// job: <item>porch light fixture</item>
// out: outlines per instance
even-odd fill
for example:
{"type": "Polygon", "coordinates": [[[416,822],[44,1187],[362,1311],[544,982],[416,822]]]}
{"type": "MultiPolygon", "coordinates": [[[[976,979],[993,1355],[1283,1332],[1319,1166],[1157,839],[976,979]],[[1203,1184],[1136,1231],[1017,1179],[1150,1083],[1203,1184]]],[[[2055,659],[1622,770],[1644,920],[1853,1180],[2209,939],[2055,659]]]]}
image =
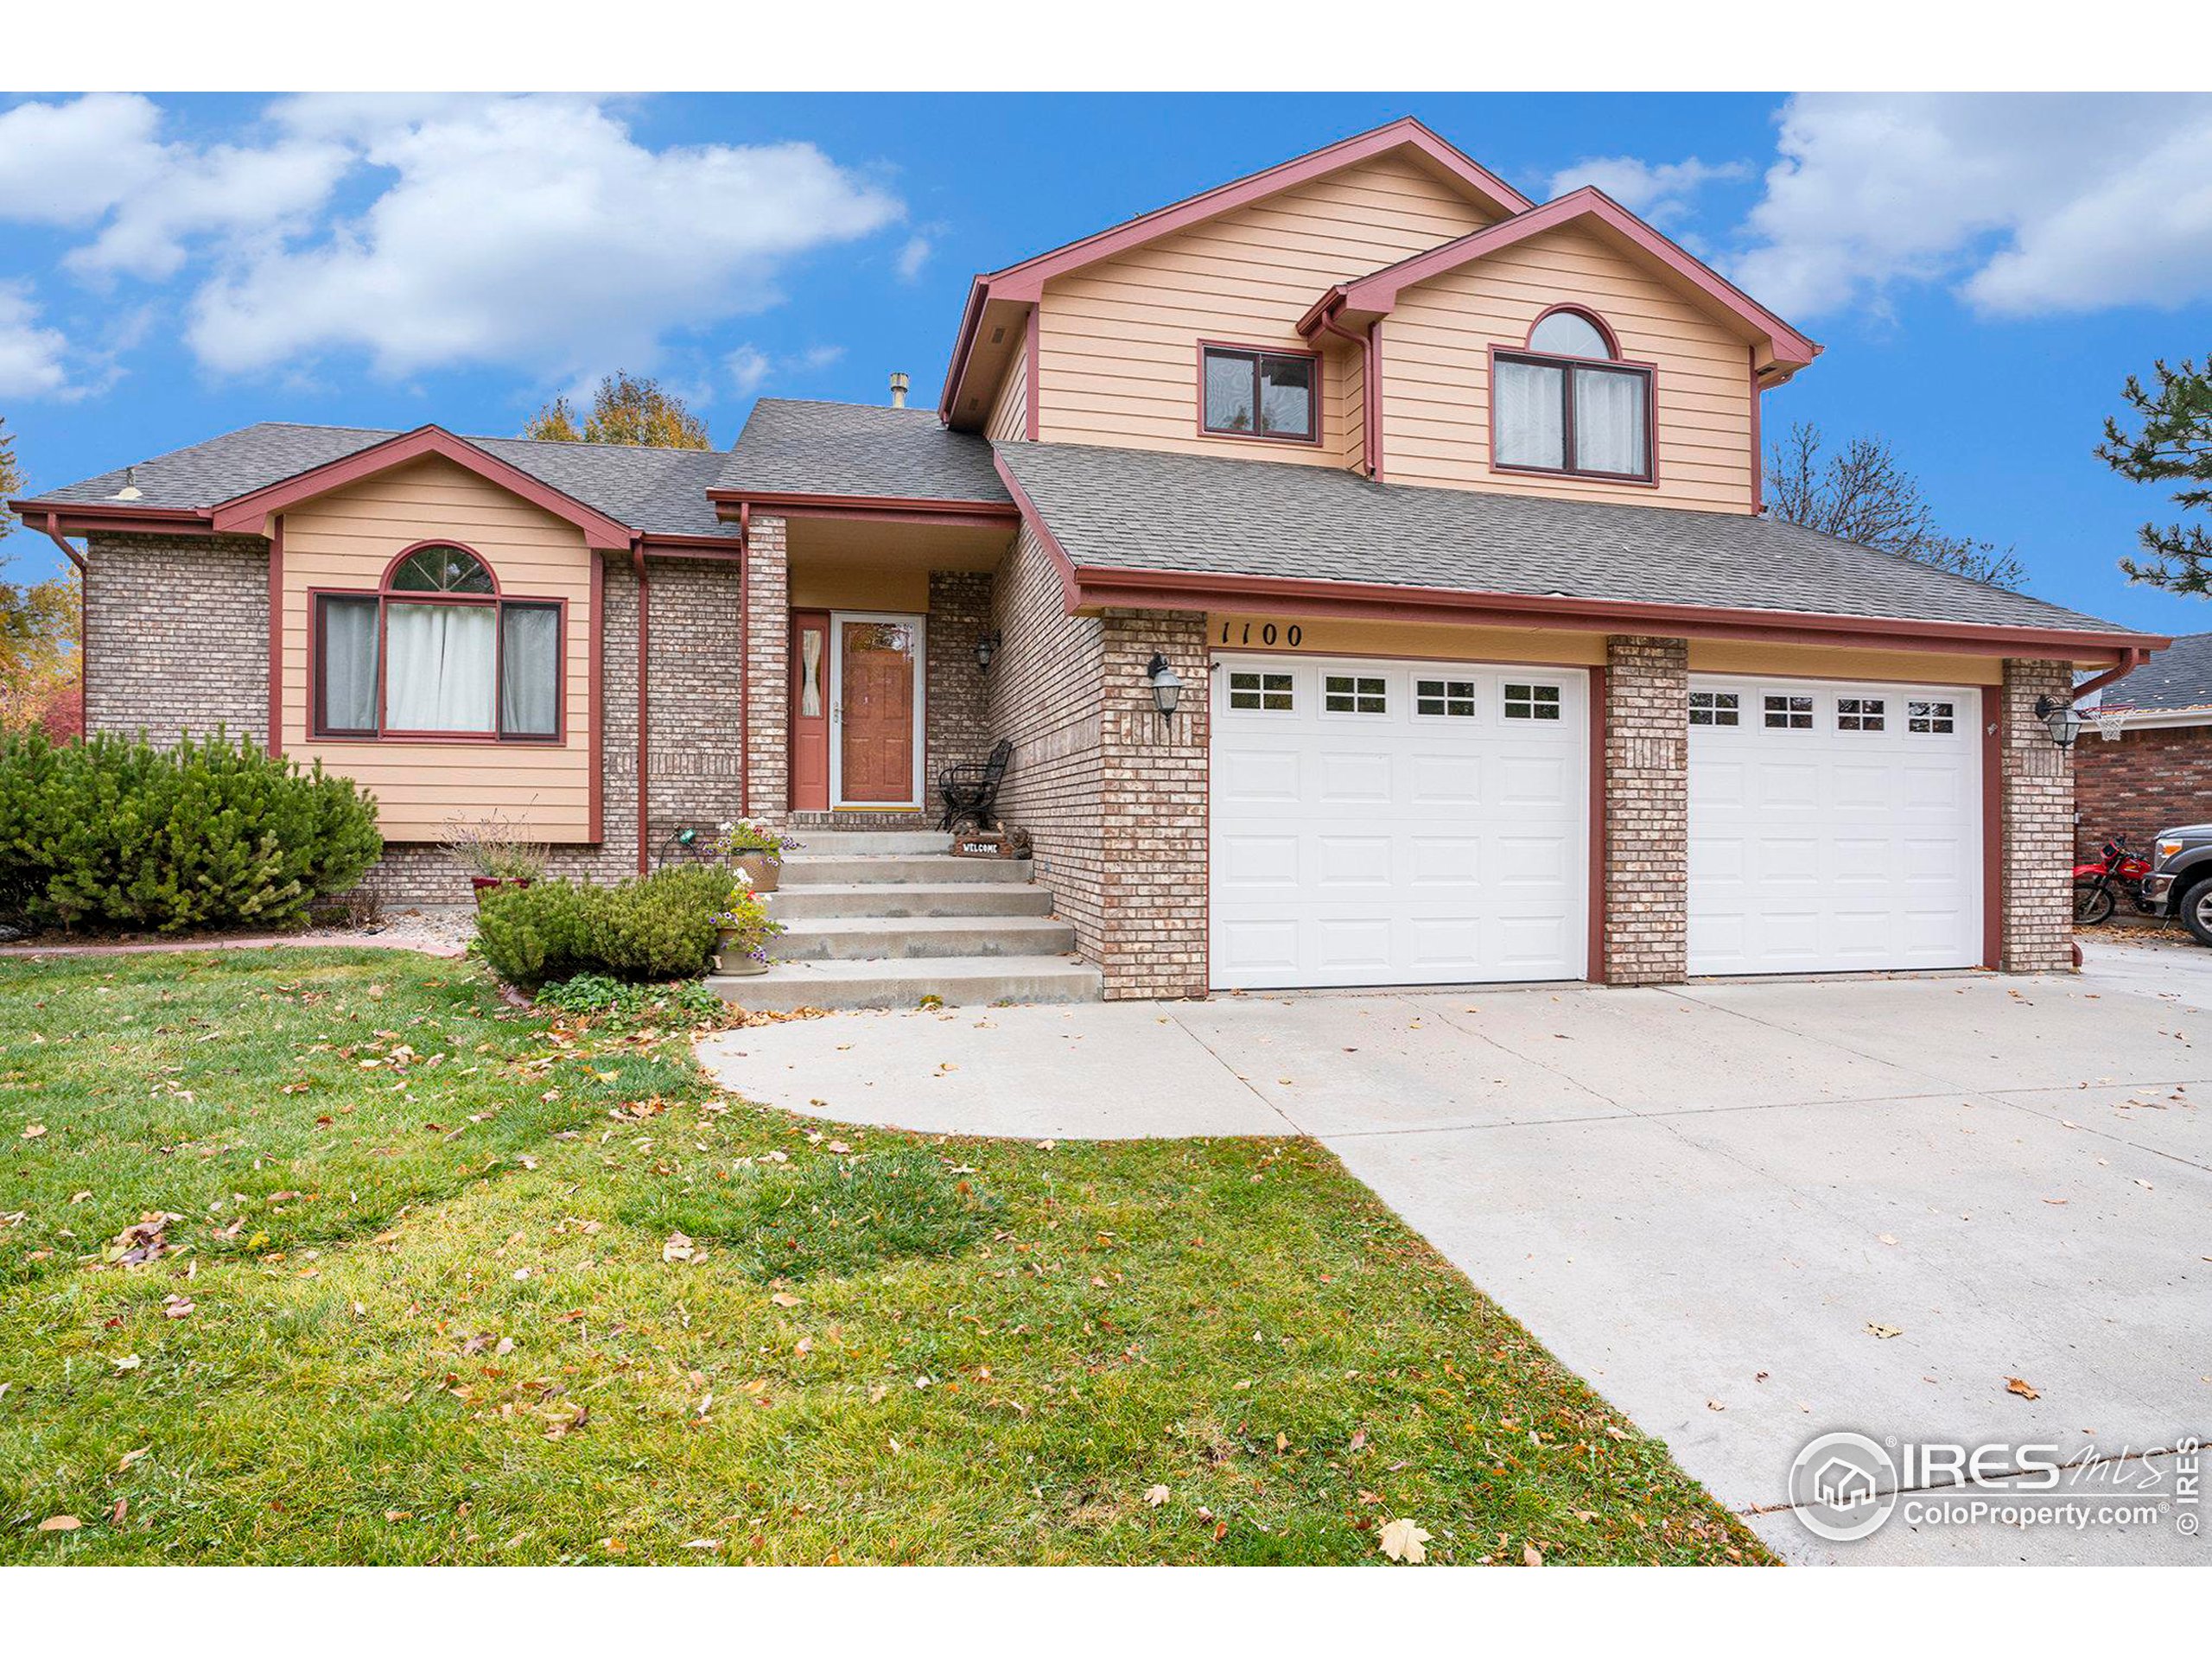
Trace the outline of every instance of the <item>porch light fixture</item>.
{"type": "Polygon", "coordinates": [[[1000,630],[994,629],[984,632],[978,636],[976,646],[976,658],[979,672],[987,674],[992,661],[1001,645],[1001,635],[1000,630]]]}
{"type": "Polygon", "coordinates": [[[1158,710],[1164,724],[1170,722],[1179,706],[1183,683],[1162,653],[1155,652],[1146,670],[1146,677],[1151,686],[1158,710]]]}
{"type": "Polygon", "coordinates": [[[2080,711],[2069,702],[2061,702],[2047,696],[2038,697],[2034,710],[2036,716],[2044,723],[2055,746],[2063,750],[2070,749],[2077,739],[2082,721],[2080,711]]]}

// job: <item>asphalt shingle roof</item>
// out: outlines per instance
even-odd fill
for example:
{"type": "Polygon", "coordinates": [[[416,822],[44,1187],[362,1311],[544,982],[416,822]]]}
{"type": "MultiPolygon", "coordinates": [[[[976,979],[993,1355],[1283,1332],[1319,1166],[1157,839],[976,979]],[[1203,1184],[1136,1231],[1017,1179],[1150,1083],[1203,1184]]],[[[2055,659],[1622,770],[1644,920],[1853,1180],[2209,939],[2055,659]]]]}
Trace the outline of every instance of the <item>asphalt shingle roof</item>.
{"type": "MultiPolygon", "coordinates": [[[[706,492],[714,486],[728,458],[724,452],[472,436],[466,441],[633,530],[649,533],[735,537],[735,527],[719,524],[706,492]]],[[[400,435],[393,430],[263,423],[40,495],[39,500],[85,504],[113,504],[129,474],[139,493],[130,505],[151,508],[205,509],[340,459],[400,435]]]]}
{"type": "Polygon", "coordinates": [[[2105,709],[2179,710],[2212,707],[2212,632],[2177,637],[2171,646],[2154,654],[2144,666],[2104,687],[2100,707],[2105,709]]]}
{"type": "Polygon", "coordinates": [[[1105,569],[1201,575],[1247,575],[1482,592],[2040,628],[2126,632],[2098,619],[1765,518],[1373,482],[1332,467],[1061,444],[1000,444],[998,453],[1074,563],[1105,569]]]}
{"type": "Polygon", "coordinates": [[[728,457],[718,488],[745,493],[881,497],[1011,505],[1011,499],[996,471],[988,440],[945,429],[934,410],[763,398],[758,403],[728,457]]]}

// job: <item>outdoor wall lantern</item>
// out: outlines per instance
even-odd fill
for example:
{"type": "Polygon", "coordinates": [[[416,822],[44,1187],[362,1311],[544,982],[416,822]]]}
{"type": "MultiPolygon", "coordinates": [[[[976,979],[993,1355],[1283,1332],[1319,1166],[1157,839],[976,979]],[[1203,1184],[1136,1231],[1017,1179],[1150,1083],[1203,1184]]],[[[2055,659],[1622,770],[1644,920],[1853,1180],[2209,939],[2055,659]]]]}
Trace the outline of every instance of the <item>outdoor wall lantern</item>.
{"type": "Polygon", "coordinates": [[[1001,637],[1000,631],[995,629],[983,632],[976,639],[976,656],[979,672],[988,673],[990,664],[1000,646],[1001,637]]]}
{"type": "Polygon", "coordinates": [[[1164,724],[1171,722],[1179,705],[1184,683],[1162,653],[1155,652],[1146,670],[1146,677],[1152,689],[1156,705],[1164,724]]]}
{"type": "Polygon", "coordinates": [[[2044,721],[2054,744],[2062,750],[2070,749],[2076,741],[2082,722],[2080,712],[2070,702],[2061,702],[2047,696],[2038,697],[2034,711],[2037,718],[2044,721]]]}

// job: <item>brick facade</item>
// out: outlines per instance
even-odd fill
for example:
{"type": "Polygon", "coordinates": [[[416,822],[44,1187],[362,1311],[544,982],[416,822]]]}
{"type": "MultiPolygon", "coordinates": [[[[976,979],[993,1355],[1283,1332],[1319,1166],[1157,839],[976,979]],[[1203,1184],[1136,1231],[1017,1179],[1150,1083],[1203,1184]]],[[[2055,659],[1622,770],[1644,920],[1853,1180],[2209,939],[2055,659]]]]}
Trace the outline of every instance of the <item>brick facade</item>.
{"type": "Polygon", "coordinates": [[[2073,753],[2076,823],[2075,845],[2077,859],[2094,859],[2105,840],[2123,836],[2132,849],[2148,851],[2158,834],[2165,829],[2212,821],[2212,724],[2196,726],[2136,728],[2108,741],[2086,725],[2073,753]]]}
{"type": "Polygon", "coordinates": [[[173,744],[181,734],[208,735],[219,727],[264,745],[268,741],[270,544],[259,537],[194,537],[96,534],[89,538],[85,593],[86,662],[85,720],[86,731],[144,732],[156,744],[173,744]]]}
{"type": "Polygon", "coordinates": [[[993,577],[989,572],[931,572],[929,577],[926,645],[925,762],[923,798],[925,820],[934,824],[941,810],[935,783],[943,770],[953,765],[985,760],[993,741],[989,732],[988,676],[976,664],[976,644],[992,623],[993,577]]]}
{"type": "Polygon", "coordinates": [[[1605,924],[1603,937],[1604,976],[1616,986],[1669,982],[1687,977],[1688,788],[1688,642],[1681,639],[1617,635],[1608,639],[1604,690],[1605,864],[1605,924]]]}
{"type": "Polygon", "coordinates": [[[779,516],[756,515],[750,519],[746,557],[745,669],[747,713],[746,804],[749,816],[780,820],[788,814],[790,767],[788,725],[790,612],[786,520],[779,516]]]}
{"type": "Polygon", "coordinates": [[[2008,658],[1999,697],[1999,766],[2000,824],[2000,965],[2005,971],[2018,973],[2066,971],[2072,968],[2071,854],[2074,836],[2074,787],[2069,753],[2056,747],[2033,708],[2043,696],[2063,701],[2071,696],[2073,679],[2070,664],[2008,658]]]}

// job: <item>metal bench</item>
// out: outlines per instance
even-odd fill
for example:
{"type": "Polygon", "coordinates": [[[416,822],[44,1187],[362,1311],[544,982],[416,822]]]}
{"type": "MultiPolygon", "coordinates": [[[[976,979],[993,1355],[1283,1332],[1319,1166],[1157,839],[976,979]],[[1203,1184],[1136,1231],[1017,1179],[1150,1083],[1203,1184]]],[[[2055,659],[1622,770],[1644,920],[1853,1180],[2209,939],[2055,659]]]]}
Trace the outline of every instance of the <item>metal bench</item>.
{"type": "Polygon", "coordinates": [[[950,832],[969,823],[978,830],[995,828],[995,803],[1014,748],[1010,740],[1001,740],[982,763],[962,763],[949,767],[940,773],[939,786],[944,809],[938,828],[950,832]]]}

